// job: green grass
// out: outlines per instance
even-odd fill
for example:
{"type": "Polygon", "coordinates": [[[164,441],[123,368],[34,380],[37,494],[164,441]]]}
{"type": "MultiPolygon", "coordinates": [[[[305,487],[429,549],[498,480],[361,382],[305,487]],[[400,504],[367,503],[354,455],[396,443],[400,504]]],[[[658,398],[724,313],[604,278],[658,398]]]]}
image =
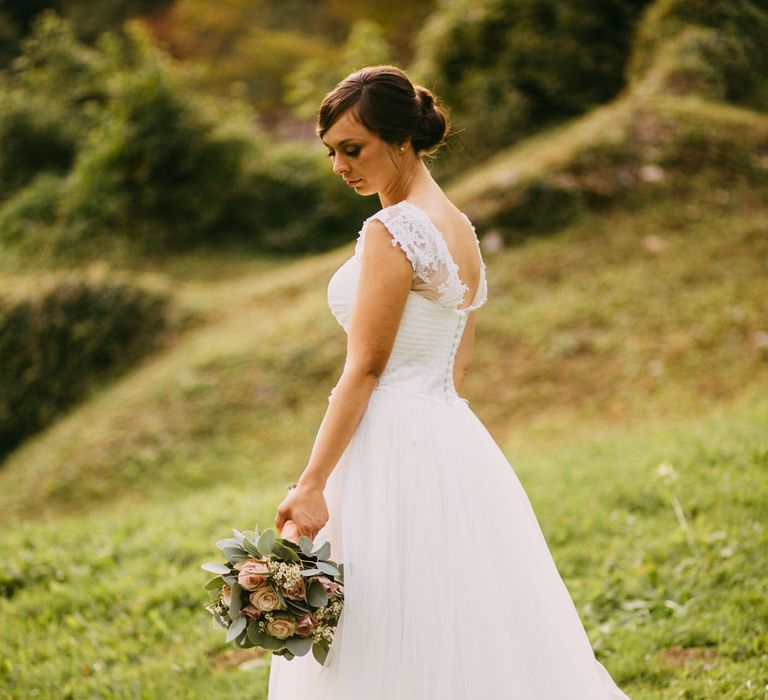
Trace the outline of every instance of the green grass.
{"type": "MultiPolygon", "coordinates": [[[[599,437],[583,437],[546,450],[527,450],[522,434],[508,455],[530,496],[565,582],[569,586],[598,656],[634,700],[662,698],[764,698],[768,644],[764,573],[768,568],[765,525],[768,514],[768,400],[755,394],[703,418],[673,421],[650,429],[614,428],[599,437]],[[671,476],[660,476],[660,464],[671,466],[671,476]],[[680,520],[675,514],[674,499],[680,504],[680,520]]],[[[256,459],[247,475],[162,502],[136,499],[116,505],[94,505],[88,513],[17,523],[0,538],[0,612],[4,621],[0,634],[0,697],[5,698],[264,698],[268,659],[253,653],[237,654],[224,647],[222,632],[210,628],[199,563],[216,557],[213,542],[232,526],[269,525],[284,489],[256,459]]]]}

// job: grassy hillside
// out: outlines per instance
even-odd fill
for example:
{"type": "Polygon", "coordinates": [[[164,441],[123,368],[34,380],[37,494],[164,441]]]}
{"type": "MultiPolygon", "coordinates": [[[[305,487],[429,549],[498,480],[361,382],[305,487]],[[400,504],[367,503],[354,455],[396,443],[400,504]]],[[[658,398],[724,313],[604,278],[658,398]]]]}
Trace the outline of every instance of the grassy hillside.
{"type": "MultiPolygon", "coordinates": [[[[684,201],[660,198],[652,207],[624,208],[600,216],[589,214],[557,235],[488,257],[490,300],[478,319],[476,362],[462,391],[502,445],[517,435],[543,441],[613,422],[624,424],[698,412],[735,398],[747,387],[764,385],[768,374],[768,313],[763,301],[768,293],[768,215],[754,189],[724,186],[684,201]]],[[[258,466],[282,482],[298,475],[306,459],[329,392],[341,370],[345,345],[343,333],[326,306],[325,288],[331,273],[352,251],[346,248],[267,273],[234,275],[226,268],[219,282],[176,270],[174,285],[181,303],[209,320],[168,349],[90,399],[11,456],[0,471],[0,510],[5,516],[47,514],[135,494],[152,499],[246,474],[258,466]]]]}
{"type": "MultiPolygon", "coordinates": [[[[623,207],[598,215],[588,212],[558,233],[488,257],[490,298],[478,321],[476,363],[462,392],[500,443],[525,485],[600,658],[634,700],[657,698],[761,698],[768,645],[764,590],[768,405],[761,393],[767,378],[768,216],[754,187],[723,185],[684,199],[658,197],[652,206],[623,207]]],[[[269,525],[288,481],[299,475],[343,361],[344,335],[325,304],[325,286],[334,269],[352,252],[346,248],[271,271],[244,261],[188,259],[145,274],[170,281],[180,305],[198,313],[199,325],[176,343],[102,390],[13,454],[0,471],[0,513],[5,525],[0,541],[0,612],[9,622],[0,634],[0,697],[212,697],[264,697],[268,658],[233,652],[208,625],[198,563],[213,557],[213,542],[232,526],[269,525]]]]}
{"type": "MultiPolygon", "coordinates": [[[[694,90],[712,35],[694,32],[676,48],[695,59],[677,70],[672,52],[614,102],[500,153],[488,163],[452,182],[448,194],[474,220],[481,236],[496,230],[507,246],[488,254],[489,302],[479,313],[474,365],[461,392],[505,451],[524,485],[599,657],[633,700],[764,699],[768,681],[767,539],[768,501],[768,199],[768,115],[712,99],[729,94],[694,90]]],[[[352,252],[352,229],[347,246],[305,259],[248,258],[234,253],[177,255],[125,270],[146,285],[167,289],[196,322],[125,375],[100,387],[60,420],[27,441],[0,465],[0,700],[34,697],[93,698],[265,698],[269,657],[227,648],[219,630],[210,630],[199,563],[215,556],[214,542],[234,527],[270,526],[287,484],[301,473],[344,359],[345,336],[326,305],[326,287],[332,273],[352,252]]],[[[0,250],[0,274],[34,274],[30,261],[0,250]]],[[[652,38],[652,23],[676,17],[678,0],[659,0],[642,34],[652,38]]]]}
{"type": "MultiPolygon", "coordinates": [[[[509,456],[528,491],[561,572],[575,600],[597,654],[634,700],[673,698],[763,698],[768,615],[763,597],[766,545],[768,443],[765,433],[768,403],[754,394],[705,418],[668,420],[663,427],[606,429],[601,438],[572,438],[537,454],[520,433],[509,456]]],[[[212,630],[202,605],[204,576],[197,564],[214,556],[213,542],[234,525],[269,524],[284,488],[262,461],[253,459],[238,483],[224,477],[208,489],[193,489],[166,500],[135,498],[120,505],[95,505],[89,511],[45,521],[27,521],[5,530],[0,542],[0,611],[5,622],[0,633],[0,698],[48,697],[159,698],[265,698],[268,659],[255,653],[238,653],[224,646],[221,630],[212,630]]],[[[216,464],[224,467],[230,456],[220,453],[216,464]]]]}

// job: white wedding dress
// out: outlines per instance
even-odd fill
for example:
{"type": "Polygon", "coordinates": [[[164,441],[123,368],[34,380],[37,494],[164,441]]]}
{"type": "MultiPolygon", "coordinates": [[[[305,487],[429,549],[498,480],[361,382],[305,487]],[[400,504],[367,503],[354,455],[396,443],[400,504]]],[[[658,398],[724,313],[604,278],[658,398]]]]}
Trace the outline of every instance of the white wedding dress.
{"type": "MultiPolygon", "coordinates": [[[[414,266],[413,283],[390,358],[351,440],[328,480],[324,491],[330,518],[314,540],[331,542],[331,558],[345,565],[345,605],[328,658],[322,667],[310,654],[290,660],[272,655],[268,700],[629,700],[596,657],[569,593],[557,569],[528,498],[508,460],[453,384],[453,361],[469,312],[483,305],[487,297],[486,269],[481,257],[481,283],[470,306],[459,309],[466,291],[443,237],[424,211],[405,199],[370,216],[383,222],[414,266]]],[[[349,332],[366,224],[358,236],[354,254],[333,274],[327,290],[330,309],[345,331],[349,332]]]]}

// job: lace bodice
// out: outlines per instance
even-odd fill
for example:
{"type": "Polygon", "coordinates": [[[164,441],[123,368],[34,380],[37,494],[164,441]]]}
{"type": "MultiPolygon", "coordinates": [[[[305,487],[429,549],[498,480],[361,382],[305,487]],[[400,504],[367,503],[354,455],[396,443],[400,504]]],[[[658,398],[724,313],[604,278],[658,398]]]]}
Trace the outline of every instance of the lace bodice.
{"type": "Polygon", "coordinates": [[[360,230],[353,255],[333,275],[328,286],[328,303],[332,312],[347,333],[352,316],[367,222],[373,219],[380,219],[392,236],[392,245],[400,245],[413,267],[412,284],[390,358],[377,386],[411,395],[415,394],[441,401],[459,400],[453,382],[453,362],[469,313],[483,305],[487,299],[486,268],[475,231],[475,239],[481,265],[480,280],[474,299],[466,308],[460,308],[468,290],[459,277],[458,270],[442,235],[425,212],[406,200],[380,210],[364,221],[360,230]]]}
{"type": "MultiPolygon", "coordinates": [[[[457,307],[462,304],[468,289],[459,277],[457,264],[453,260],[442,235],[425,212],[410,202],[406,200],[382,209],[365,220],[358,236],[354,254],[359,260],[364,244],[364,236],[367,223],[375,218],[385,225],[392,236],[392,246],[400,245],[413,267],[411,290],[446,307],[457,307]]],[[[481,263],[481,278],[475,300],[468,310],[473,310],[484,303],[486,292],[485,265],[480,252],[479,242],[475,233],[475,238],[481,263]]],[[[475,232],[474,227],[467,217],[463,215],[475,232]]]]}

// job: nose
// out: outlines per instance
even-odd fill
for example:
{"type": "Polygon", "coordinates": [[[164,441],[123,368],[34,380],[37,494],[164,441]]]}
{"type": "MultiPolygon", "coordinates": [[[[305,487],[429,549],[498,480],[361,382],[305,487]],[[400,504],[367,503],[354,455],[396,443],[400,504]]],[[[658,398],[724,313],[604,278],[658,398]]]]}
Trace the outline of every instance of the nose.
{"type": "Polygon", "coordinates": [[[333,158],[333,172],[339,175],[348,170],[348,166],[341,155],[342,154],[336,153],[333,158]]]}

